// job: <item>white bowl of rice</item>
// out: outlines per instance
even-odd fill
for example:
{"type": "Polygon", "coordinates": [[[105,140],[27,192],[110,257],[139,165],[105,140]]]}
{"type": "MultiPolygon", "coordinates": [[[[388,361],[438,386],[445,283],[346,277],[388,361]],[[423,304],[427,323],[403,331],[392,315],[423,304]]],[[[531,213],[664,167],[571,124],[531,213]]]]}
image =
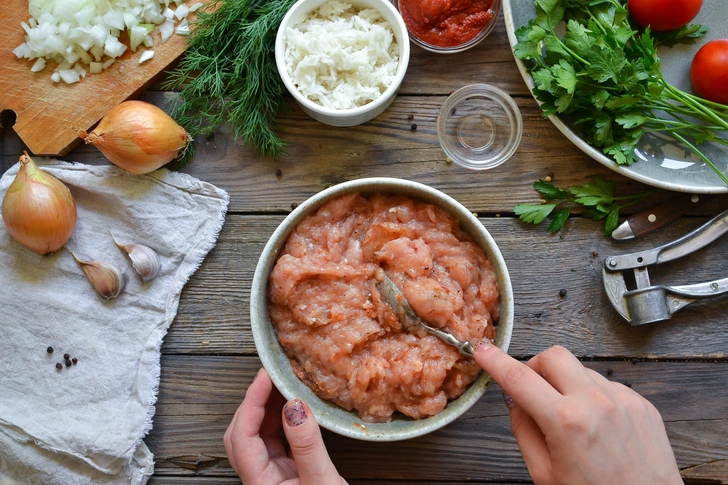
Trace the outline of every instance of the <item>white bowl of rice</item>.
{"type": "Polygon", "coordinates": [[[335,126],[353,126],[367,122],[382,113],[393,101],[406,72],[410,53],[409,37],[402,17],[389,0],[300,0],[291,7],[281,23],[276,37],[275,52],[277,68],[285,86],[306,113],[318,121],[335,126]]]}

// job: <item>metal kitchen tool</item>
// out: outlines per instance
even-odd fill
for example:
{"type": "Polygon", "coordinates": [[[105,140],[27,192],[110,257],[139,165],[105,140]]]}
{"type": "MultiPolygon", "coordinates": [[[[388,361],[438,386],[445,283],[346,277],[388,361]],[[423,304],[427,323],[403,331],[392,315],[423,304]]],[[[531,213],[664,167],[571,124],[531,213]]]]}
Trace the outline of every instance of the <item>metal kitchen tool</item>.
{"type": "Polygon", "coordinates": [[[473,357],[473,346],[468,342],[462,342],[450,333],[431,327],[422,321],[416,314],[409,304],[404,295],[401,291],[391,279],[385,275],[384,280],[379,283],[379,288],[381,293],[396,312],[398,315],[405,331],[411,333],[419,327],[423,328],[428,332],[438,337],[446,343],[456,347],[464,356],[473,357]]]}
{"type": "Polygon", "coordinates": [[[700,227],[673,242],[653,249],[620,256],[610,256],[605,259],[603,270],[603,279],[605,290],[613,306],[632,326],[636,326],[669,319],[678,310],[699,299],[710,298],[728,293],[728,278],[690,285],[674,286],[651,285],[647,267],[651,265],[660,264],[678,259],[704,247],[728,232],[728,209],[700,227]],[[634,275],[634,286],[630,288],[625,277],[634,275]]]}

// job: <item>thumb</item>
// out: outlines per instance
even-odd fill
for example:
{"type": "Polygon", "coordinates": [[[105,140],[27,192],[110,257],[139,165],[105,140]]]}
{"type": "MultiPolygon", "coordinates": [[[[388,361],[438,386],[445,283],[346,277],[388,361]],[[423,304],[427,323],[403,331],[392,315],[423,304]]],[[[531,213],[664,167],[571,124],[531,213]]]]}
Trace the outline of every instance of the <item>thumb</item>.
{"type": "Polygon", "coordinates": [[[287,402],[283,408],[284,426],[284,431],[291,449],[292,454],[297,466],[302,485],[318,485],[326,483],[337,483],[340,477],[329,456],[321,435],[320,429],[308,405],[300,399],[294,399],[287,402]]]}

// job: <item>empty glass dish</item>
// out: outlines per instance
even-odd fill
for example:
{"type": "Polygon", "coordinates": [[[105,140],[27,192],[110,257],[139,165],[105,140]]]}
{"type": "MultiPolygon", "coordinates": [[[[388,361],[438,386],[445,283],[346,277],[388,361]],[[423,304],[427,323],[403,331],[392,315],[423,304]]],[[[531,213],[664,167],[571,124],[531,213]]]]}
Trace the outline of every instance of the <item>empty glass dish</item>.
{"type": "Polygon", "coordinates": [[[440,144],[446,155],[457,164],[472,169],[481,170],[493,168],[501,164],[511,157],[519,145],[522,134],[522,119],[519,109],[513,99],[504,91],[496,87],[485,84],[473,84],[461,88],[448,97],[440,111],[437,122],[437,131],[440,144]]]}

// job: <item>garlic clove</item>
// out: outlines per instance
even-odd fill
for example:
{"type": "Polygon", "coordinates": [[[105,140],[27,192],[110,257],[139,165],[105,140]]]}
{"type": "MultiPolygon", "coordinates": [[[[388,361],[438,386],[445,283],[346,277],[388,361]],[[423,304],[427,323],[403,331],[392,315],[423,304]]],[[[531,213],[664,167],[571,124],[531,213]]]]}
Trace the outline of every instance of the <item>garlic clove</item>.
{"type": "Polygon", "coordinates": [[[147,282],[153,279],[159,272],[161,266],[158,254],[151,248],[145,245],[139,244],[122,244],[118,242],[113,234],[109,231],[115,243],[127,253],[132,262],[132,265],[138,274],[142,282],[147,282]]]}
{"type": "Polygon", "coordinates": [[[99,295],[108,300],[117,297],[122,291],[125,285],[126,280],[124,274],[115,266],[109,263],[97,261],[85,261],[78,258],[75,253],[69,250],[76,261],[82,268],[92,285],[99,295]]]}

